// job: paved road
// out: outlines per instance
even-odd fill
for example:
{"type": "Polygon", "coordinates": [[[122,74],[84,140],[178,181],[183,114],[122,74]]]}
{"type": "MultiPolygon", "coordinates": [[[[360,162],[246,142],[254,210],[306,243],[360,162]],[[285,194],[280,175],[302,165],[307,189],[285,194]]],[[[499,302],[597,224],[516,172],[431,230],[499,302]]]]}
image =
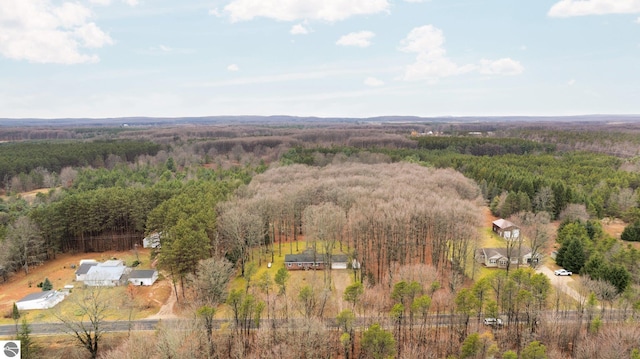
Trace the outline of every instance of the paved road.
{"type": "MultiPolygon", "coordinates": [[[[134,331],[148,331],[155,330],[160,323],[171,326],[173,322],[177,322],[186,319],[176,319],[154,320],[145,319],[131,322],[127,321],[113,321],[105,322],[102,327],[105,332],[127,332],[130,328],[134,331]]],[[[65,328],[62,323],[30,323],[30,329],[32,330],[31,335],[35,336],[48,335],[58,335],[66,333],[65,328]]],[[[445,326],[458,325],[463,322],[461,315],[441,314],[439,315],[431,315],[426,325],[433,326],[445,326]]],[[[559,317],[557,312],[550,310],[545,313],[550,317],[556,318],[554,320],[562,322],[574,322],[582,319],[582,313],[575,311],[563,311],[559,317]]],[[[0,325],[0,338],[14,338],[16,332],[15,325],[0,325]]],[[[262,320],[260,325],[278,327],[282,327],[297,319],[286,320],[280,319],[262,320]]],[[[360,317],[356,320],[355,327],[364,328],[375,322],[379,322],[380,318],[364,318],[360,317]]],[[[625,321],[628,317],[623,311],[609,311],[608,321],[625,321]],[[621,315],[611,315],[616,312],[621,315]]],[[[327,318],[324,323],[330,328],[337,328],[337,323],[334,318],[327,318]]],[[[214,320],[214,329],[220,329],[221,325],[230,321],[226,320],[214,320]]],[[[483,318],[473,317],[469,317],[469,323],[481,323],[483,318]]],[[[520,322],[524,323],[526,319],[521,319],[520,322]]]]}
{"type": "MultiPolygon", "coordinates": [[[[128,331],[130,327],[138,331],[143,330],[155,330],[160,320],[138,320],[133,322],[125,321],[112,321],[103,323],[105,331],[113,332],[128,331]]],[[[65,333],[65,326],[61,323],[30,323],[31,335],[48,335],[65,333]]],[[[16,329],[15,325],[0,325],[0,337],[15,337],[16,329]]]]}

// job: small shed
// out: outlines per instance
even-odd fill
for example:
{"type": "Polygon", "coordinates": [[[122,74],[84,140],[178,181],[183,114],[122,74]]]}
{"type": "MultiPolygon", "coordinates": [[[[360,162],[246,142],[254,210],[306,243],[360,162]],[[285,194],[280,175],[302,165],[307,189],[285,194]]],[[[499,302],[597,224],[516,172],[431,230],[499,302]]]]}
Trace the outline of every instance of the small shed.
{"type": "Polygon", "coordinates": [[[128,282],[134,285],[140,285],[149,286],[153,285],[158,278],[158,270],[133,270],[129,275],[128,282]]]}
{"type": "Polygon", "coordinates": [[[53,290],[50,291],[45,291],[33,293],[26,296],[16,302],[17,310],[21,310],[48,309],[53,307],[65,299],[65,293],[60,292],[53,290]]]}

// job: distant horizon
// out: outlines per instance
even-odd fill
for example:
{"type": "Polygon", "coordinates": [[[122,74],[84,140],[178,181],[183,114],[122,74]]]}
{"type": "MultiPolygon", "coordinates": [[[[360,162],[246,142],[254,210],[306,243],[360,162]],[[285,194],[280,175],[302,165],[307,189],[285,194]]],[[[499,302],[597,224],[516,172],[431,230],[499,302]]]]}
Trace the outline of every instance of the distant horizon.
{"type": "Polygon", "coordinates": [[[368,122],[411,123],[416,123],[432,121],[441,122],[455,121],[470,122],[487,121],[485,122],[528,121],[549,122],[556,121],[573,122],[577,121],[596,122],[621,122],[625,123],[634,122],[640,122],[640,114],[588,114],[584,115],[561,115],[555,116],[513,115],[443,116],[426,116],[396,115],[364,117],[343,117],[335,116],[331,117],[309,116],[281,115],[227,115],[193,116],[160,117],[152,116],[98,117],[44,118],[0,118],[0,127],[39,125],[54,125],[63,123],[67,126],[97,123],[107,125],[111,122],[115,125],[121,126],[131,124],[144,124],[154,122],[162,124],[178,124],[182,123],[189,124],[206,124],[210,123],[229,124],[235,121],[239,123],[262,123],[267,124],[291,121],[295,122],[314,121],[342,121],[355,122],[364,121],[368,122]]]}

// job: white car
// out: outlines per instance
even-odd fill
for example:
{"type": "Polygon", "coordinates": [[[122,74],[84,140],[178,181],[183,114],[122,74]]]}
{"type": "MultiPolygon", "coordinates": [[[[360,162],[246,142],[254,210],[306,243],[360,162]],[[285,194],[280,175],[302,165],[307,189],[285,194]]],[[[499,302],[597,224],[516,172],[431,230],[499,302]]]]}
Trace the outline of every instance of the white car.
{"type": "Polygon", "coordinates": [[[493,326],[501,326],[503,325],[503,321],[499,318],[485,318],[484,321],[484,325],[493,326]]]}
{"type": "Polygon", "coordinates": [[[555,270],[554,273],[557,276],[571,276],[572,274],[572,272],[565,269],[557,269],[559,270],[555,270]]]}

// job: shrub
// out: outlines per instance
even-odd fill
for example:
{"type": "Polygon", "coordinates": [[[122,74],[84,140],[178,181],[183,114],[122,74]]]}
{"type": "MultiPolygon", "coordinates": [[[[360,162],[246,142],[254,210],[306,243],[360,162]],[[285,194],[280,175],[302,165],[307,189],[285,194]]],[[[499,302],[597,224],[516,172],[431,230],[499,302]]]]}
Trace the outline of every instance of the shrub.
{"type": "Polygon", "coordinates": [[[621,239],[624,241],[640,241],[640,222],[635,222],[631,224],[625,227],[625,228],[621,235],[621,239]]]}

